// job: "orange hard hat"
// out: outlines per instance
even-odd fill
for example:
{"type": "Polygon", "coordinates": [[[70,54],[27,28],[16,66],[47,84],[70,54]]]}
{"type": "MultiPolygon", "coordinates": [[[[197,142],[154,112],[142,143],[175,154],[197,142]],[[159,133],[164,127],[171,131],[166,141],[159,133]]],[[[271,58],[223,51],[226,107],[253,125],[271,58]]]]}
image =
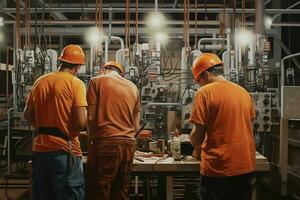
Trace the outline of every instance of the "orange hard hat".
{"type": "Polygon", "coordinates": [[[125,71],[123,67],[122,68],[121,64],[115,61],[110,61],[106,63],[101,67],[105,67],[103,68],[108,67],[113,67],[119,70],[120,71],[122,76],[126,75],[125,74],[125,71]]]}
{"type": "Polygon", "coordinates": [[[217,55],[210,53],[202,53],[201,55],[194,60],[192,68],[192,72],[194,77],[194,80],[197,80],[199,77],[199,75],[208,69],[217,65],[223,65],[223,63],[217,55]]]}
{"type": "Polygon", "coordinates": [[[68,63],[74,64],[78,64],[80,65],[85,64],[85,55],[83,49],[78,45],[71,44],[64,47],[64,48],[58,60],[68,63]]]}

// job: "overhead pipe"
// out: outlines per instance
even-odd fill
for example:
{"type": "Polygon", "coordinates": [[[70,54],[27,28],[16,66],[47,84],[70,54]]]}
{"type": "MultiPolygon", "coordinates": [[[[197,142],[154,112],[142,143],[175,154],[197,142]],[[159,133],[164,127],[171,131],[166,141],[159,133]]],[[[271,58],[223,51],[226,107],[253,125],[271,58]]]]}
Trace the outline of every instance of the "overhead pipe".
{"type": "Polygon", "coordinates": [[[288,59],[294,58],[295,57],[300,56],[300,52],[286,56],[283,58],[282,57],[281,64],[281,87],[285,85],[285,69],[284,62],[288,59]]]}
{"type": "Polygon", "coordinates": [[[110,42],[114,40],[119,41],[120,43],[121,49],[124,49],[124,42],[122,38],[121,37],[113,36],[108,36],[106,37],[105,37],[103,41],[105,44],[104,49],[105,47],[104,54],[104,61],[105,63],[108,62],[108,47],[110,42]]]}
{"type": "MultiPolygon", "coordinates": [[[[48,12],[54,12],[71,13],[82,12],[82,8],[78,7],[79,8],[71,7],[52,7],[51,9],[49,8],[37,8],[37,13],[48,12]]],[[[269,14],[298,14],[300,13],[300,9],[266,9],[266,13],[269,14]]],[[[218,14],[222,12],[224,8],[199,8],[198,11],[199,12],[213,13],[218,14]]],[[[164,13],[183,13],[185,9],[181,8],[176,8],[172,9],[168,8],[160,8],[160,11],[164,13]]],[[[16,13],[16,9],[14,8],[3,8],[3,12],[6,13],[16,13]]],[[[111,12],[124,12],[124,8],[120,7],[114,7],[111,12]]],[[[89,7],[84,9],[84,12],[92,13],[96,11],[94,7],[89,7]]],[[[140,7],[139,12],[143,13],[147,13],[149,12],[149,8],[141,8],[140,7]]],[[[255,13],[255,9],[245,9],[245,13],[250,13],[254,14],[255,13]]],[[[227,8],[226,7],[226,12],[231,13],[233,13],[233,9],[227,8]]],[[[109,12],[110,8],[106,7],[107,8],[103,8],[103,12],[109,12]]],[[[241,12],[242,14],[242,9],[236,9],[236,13],[240,14],[241,12]]],[[[135,8],[131,7],[133,8],[130,8],[130,12],[134,13],[135,12],[135,8]]],[[[189,13],[195,13],[195,9],[191,9],[189,13]]],[[[26,12],[22,10],[21,9],[20,13],[23,14],[26,12]]]]}
{"type": "MultiPolygon", "coordinates": [[[[276,32],[274,32],[269,34],[273,35],[276,40],[279,44],[280,46],[284,51],[287,55],[291,55],[291,53],[287,46],[284,44],[276,32]]],[[[298,60],[294,58],[292,58],[292,60],[299,70],[300,70],[300,64],[298,60]]]]}
{"type": "Polygon", "coordinates": [[[222,42],[227,40],[227,38],[201,38],[198,42],[198,46],[197,44],[198,50],[201,50],[201,43],[204,42],[222,42]]]}
{"type": "MultiPolygon", "coordinates": [[[[287,8],[285,9],[288,10],[292,8],[295,7],[300,4],[300,1],[297,1],[297,2],[293,4],[287,8]]],[[[283,14],[286,14],[284,13],[279,13],[275,15],[272,17],[273,22],[276,18],[277,18],[283,14]]]]}

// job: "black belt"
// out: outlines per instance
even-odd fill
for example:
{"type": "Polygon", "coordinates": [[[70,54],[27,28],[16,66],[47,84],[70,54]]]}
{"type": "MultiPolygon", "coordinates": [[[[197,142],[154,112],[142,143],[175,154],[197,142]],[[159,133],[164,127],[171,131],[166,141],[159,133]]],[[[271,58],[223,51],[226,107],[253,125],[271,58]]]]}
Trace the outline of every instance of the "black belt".
{"type": "Polygon", "coordinates": [[[58,137],[63,139],[67,141],[68,145],[69,153],[69,168],[70,170],[73,164],[72,159],[73,156],[72,151],[72,144],[71,139],[64,134],[59,128],[53,127],[40,127],[39,126],[37,135],[48,135],[58,137]]]}
{"type": "Polygon", "coordinates": [[[48,135],[52,136],[59,137],[67,141],[71,140],[58,128],[54,127],[39,127],[38,130],[37,134],[40,135],[48,135]]]}

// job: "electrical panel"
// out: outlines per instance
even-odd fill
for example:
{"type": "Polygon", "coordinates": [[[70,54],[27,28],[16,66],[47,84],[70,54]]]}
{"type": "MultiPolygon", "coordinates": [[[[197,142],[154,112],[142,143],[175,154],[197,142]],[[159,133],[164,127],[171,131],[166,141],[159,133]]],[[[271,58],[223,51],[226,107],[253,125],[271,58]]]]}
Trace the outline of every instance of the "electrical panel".
{"type": "Polygon", "coordinates": [[[272,102],[271,98],[272,94],[268,92],[258,92],[256,93],[250,93],[255,106],[256,116],[256,117],[253,123],[253,127],[255,132],[270,132],[271,130],[272,121],[271,118],[271,108],[272,102]]]}

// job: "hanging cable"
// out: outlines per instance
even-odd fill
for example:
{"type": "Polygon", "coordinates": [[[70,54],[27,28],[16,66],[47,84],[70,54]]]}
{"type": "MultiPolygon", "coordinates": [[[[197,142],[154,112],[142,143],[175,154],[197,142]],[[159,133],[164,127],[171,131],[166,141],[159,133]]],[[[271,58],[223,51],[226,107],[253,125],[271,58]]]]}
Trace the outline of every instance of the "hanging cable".
{"type": "Polygon", "coordinates": [[[26,45],[29,46],[30,46],[31,42],[31,38],[30,25],[30,0],[26,0],[25,3],[25,22],[26,38],[26,45]]]}
{"type": "MultiPolygon", "coordinates": [[[[254,17],[255,15],[255,22],[256,20],[257,15],[256,15],[258,4],[258,0],[255,0],[255,12],[254,17]]],[[[254,31],[256,37],[257,34],[257,23],[254,23],[254,31]]]]}
{"type": "Polygon", "coordinates": [[[198,33],[198,29],[197,31],[198,27],[198,12],[197,14],[198,10],[198,5],[197,0],[195,0],[195,50],[197,47],[197,42],[198,38],[197,40],[198,33]]]}
{"type": "Polygon", "coordinates": [[[187,47],[186,34],[186,28],[187,30],[186,26],[187,28],[186,21],[187,21],[186,16],[186,1],[188,0],[184,0],[184,34],[183,39],[184,37],[184,46],[186,51],[187,47]]]}
{"type": "Polygon", "coordinates": [[[19,0],[16,0],[16,48],[19,49],[20,47],[21,40],[20,35],[20,13],[19,0]]]}
{"type": "Polygon", "coordinates": [[[126,4],[125,19],[125,43],[127,50],[129,45],[128,44],[128,31],[129,33],[128,26],[128,17],[129,19],[128,15],[129,11],[128,5],[129,7],[129,0],[126,0],[126,4]]]}
{"type": "Polygon", "coordinates": [[[52,34],[51,25],[51,0],[49,0],[48,4],[49,6],[49,19],[48,17],[49,21],[49,34],[48,36],[49,40],[48,38],[49,42],[49,48],[51,49],[52,34]]]}
{"type": "Polygon", "coordinates": [[[225,36],[225,32],[226,26],[225,20],[226,8],[226,0],[223,0],[223,11],[222,24],[221,31],[221,35],[224,39],[225,36]]]}
{"type": "Polygon", "coordinates": [[[242,29],[245,30],[245,0],[242,0],[242,29]]]}
{"type": "Polygon", "coordinates": [[[136,5],[135,10],[136,13],[135,18],[135,28],[136,40],[136,44],[138,44],[139,40],[138,42],[139,38],[138,33],[139,35],[138,30],[138,21],[139,23],[138,18],[138,0],[136,0],[136,2],[135,7],[136,5]]]}
{"type": "Polygon", "coordinates": [[[187,31],[186,35],[187,39],[186,37],[188,49],[190,47],[189,42],[189,31],[190,23],[189,25],[190,17],[190,0],[187,0],[187,28],[186,26],[187,30],[185,31],[187,31]]]}

